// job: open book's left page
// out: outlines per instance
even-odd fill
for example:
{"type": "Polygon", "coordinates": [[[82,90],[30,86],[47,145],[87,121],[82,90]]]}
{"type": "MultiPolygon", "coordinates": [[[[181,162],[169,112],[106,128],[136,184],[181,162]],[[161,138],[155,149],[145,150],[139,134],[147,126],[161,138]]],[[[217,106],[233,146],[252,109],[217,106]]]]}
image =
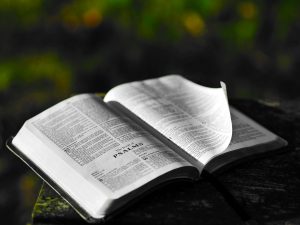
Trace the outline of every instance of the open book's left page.
{"type": "MultiPolygon", "coordinates": [[[[154,179],[177,169],[185,167],[192,167],[192,165],[125,116],[120,115],[111,109],[98,97],[94,95],[83,94],[68,99],[56,105],[27,121],[13,141],[14,146],[19,149],[73,198],[95,218],[103,217],[108,211],[120,206],[113,206],[113,200],[121,197],[144,185],[154,179]]],[[[190,176],[187,174],[179,174],[177,176],[190,176]]]]}

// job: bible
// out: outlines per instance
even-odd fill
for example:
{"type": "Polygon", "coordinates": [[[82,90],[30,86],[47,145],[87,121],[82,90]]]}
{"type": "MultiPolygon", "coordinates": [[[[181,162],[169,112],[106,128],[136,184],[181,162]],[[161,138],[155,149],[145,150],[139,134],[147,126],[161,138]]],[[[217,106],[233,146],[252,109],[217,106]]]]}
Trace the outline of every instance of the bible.
{"type": "Polygon", "coordinates": [[[15,137],[8,141],[7,145],[10,150],[27,164],[58,193],[88,222],[97,222],[104,221],[146,193],[166,183],[180,179],[199,180],[203,171],[214,172],[244,158],[282,148],[287,145],[286,141],[257,123],[228,104],[225,84],[221,82],[221,88],[208,88],[192,82],[178,75],[169,75],[159,78],[133,82],[120,85],[113,88],[103,98],[97,94],[81,94],[73,96],[57,104],[26,121],[15,137]]]}

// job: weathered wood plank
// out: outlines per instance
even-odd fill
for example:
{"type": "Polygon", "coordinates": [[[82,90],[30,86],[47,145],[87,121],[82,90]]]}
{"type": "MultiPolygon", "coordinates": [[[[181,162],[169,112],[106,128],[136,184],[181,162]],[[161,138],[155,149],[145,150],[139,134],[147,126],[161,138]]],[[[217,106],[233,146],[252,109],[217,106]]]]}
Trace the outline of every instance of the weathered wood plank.
{"type": "MultiPolygon", "coordinates": [[[[201,224],[242,224],[235,212],[230,208],[219,193],[206,181],[200,181],[195,183],[187,182],[181,182],[170,184],[155,191],[146,196],[142,199],[126,209],[107,223],[110,224],[172,224],[176,223],[185,224],[189,224],[197,222],[201,224]],[[221,212],[216,221],[215,217],[216,211],[221,212]]],[[[34,224],[49,224],[47,223],[62,224],[85,224],[83,220],[55,193],[49,187],[45,185],[35,206],[34,213],[34,224]]]]}

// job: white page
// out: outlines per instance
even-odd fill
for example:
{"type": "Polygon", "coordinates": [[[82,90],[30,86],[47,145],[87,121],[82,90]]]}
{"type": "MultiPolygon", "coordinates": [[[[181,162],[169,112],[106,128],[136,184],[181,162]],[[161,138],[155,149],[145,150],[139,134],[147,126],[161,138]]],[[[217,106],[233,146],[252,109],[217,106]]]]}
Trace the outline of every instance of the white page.
{"type": "Polygon", "coordinates": [[[269,131],[260,125],[244,115],[237,110],[235,108],[231,107],[231,113],[233,128],[233,134],[231,142],[225,152],[233,151],[234,150],[251,146],[268,142],[274,141],[278,136],[269,131]]]}
{"type": "MultiPolygon", "coordinates": [[[[46,145],[48,150],[58,156],[82,176],[96,187],[101,189],[103,193],[116,198],[130,192],[161,175],[177,168],[192,165],[140,127],[126,117],[122,117],[116,114],[112,111],[103,103],[101,99],[93,95],[84,94],[70,98],[54,106],[31,119],[26,124],[27,129],[46,145]]],[[[42,165],[48,170],[58,172],[61,168],[53,162],[48,165],[42,165]]],[[[13,143],[22,150],[22,141],[17,137],[13,143]]],[[[43,149],[34,149],[37,151],[30,154],[44,154],[43,149]]],[[[76,188],[77,184],[69,185],[76,188]]]]}
{"type": "Polygon", "coordinates": [[[227,149],[219,155],[218,155],[211,160],[206,167],[207,171],[213,172],[231,163],[236,162],[240,159],[244,159],[246,157],[280,148],[288,144],[286,141],[262,126],[234,108],[235,107],[230,107],[233,129],[233,133],[232,137],[231,142],[227,149]]]}
{"type": "Polygon", "coordinates": [[[107,93],[104,99],[105,102],[114,101],[118,102],[183,149],[203,164],[206,164],[213,156],[222,152],[228,147],[232,134],[232,128],[228,103],[225,88],[208,88],[201,86],[189,81],[178,75],[172,75],[165,77],[138,82],[134,82],[117,86],[107,93]]]}

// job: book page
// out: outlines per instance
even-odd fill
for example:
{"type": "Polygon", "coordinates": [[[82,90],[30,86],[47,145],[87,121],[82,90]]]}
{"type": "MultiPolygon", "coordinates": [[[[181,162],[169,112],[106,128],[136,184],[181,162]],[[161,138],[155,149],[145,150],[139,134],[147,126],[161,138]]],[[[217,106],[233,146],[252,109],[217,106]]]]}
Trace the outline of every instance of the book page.
{"type": "Polygon", "coordinates": [[[233,129],[233,133],[232,138],[230,144],[226,150],[221,154],[215,157],[206,165],[206,169],[211,172],[213,172],[231,163],[236,162],[240,159],[244,159],[247,157],[253,156],[259,153],[267,152],[287,145],[286,141],[262,126],[234,108],[235,107],[230,107],[233,129]]]}
{"type": "Polygon", "coordinates": [[[229,146],[228,147],[223,153],[239,149],[256,145],[273,141],[278,138],[278,136],[269,131],[234,108],[234,107],[230,107],[232,122],[233,128],[233,132],[232,139],[229,146]]]}
{"type": "Polygon", "coordinates": [[[225,87],[223,83],[224,88],[207,88],[196,84],[177,75],[172,75],[161,78],[129,83],[114,88],[108,92],[104,99],[105,102],[115,101],[121,104],[151,126],[191,155],[202,164],[206,164],[213,156],[218,154],[225,150],[228,146],[232,135],[232,127],[225,87]]]}
{"type": "MultiPolygon", "coordinates": [[[[85,94],[73,97],[56,105],[33,118],[26,123],[27,128],[69,165],[86,179],[102,190],[109,196],[116,198],[130,192],[157,177],[174,169],[192,165],[181,157],[125,116],[120,116],[110,109],[101,99],[94,95],[85,94]]],[[[52,165],[53,170],[57,170],[56,167],[52,165]]],[[[42,152],[36,152],[36,154],[42,154],[42,152]]]]}

